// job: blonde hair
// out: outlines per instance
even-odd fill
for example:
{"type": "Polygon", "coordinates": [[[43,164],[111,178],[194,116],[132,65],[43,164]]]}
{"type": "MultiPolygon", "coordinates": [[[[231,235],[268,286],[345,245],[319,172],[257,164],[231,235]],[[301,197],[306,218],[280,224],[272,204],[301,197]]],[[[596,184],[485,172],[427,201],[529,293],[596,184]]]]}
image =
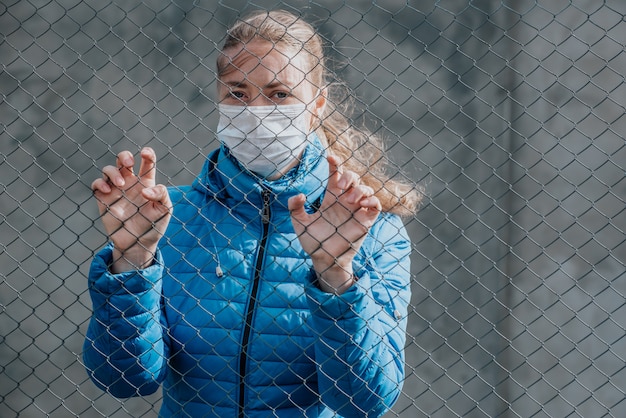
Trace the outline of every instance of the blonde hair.
{"type": "MultiPolygon", "coordinates": [[[[318,136],[331,153],[340,157],[345,168],[360,175],[362,183],[373,188],[383,207],[383,211],[405,216],[414,214],[422,196],[415,184],[394,179],[388,173],[390,163],[385,154],[382,138],[364,129],[357,129],[351,122],[348,115],[352,105],[351,96],[343,83],[330,81],[335,79],[327,68],[322,39],[312,26],[299,17],[282,10],[275,11],[259,11],[237,21],[228,32],[222,51],[239,46],[258,39],[268,41],[276,48],[286,53],[307,53],[305,61],[310,67],[305,69],[307,79],[317,88],[326,90],[327,104],[323,114],[319,119],[318,136]]],[[[217,63],[217,72],[220,77],[226,72],[230,63],[224,54],[220,54],[217,63]]]]}

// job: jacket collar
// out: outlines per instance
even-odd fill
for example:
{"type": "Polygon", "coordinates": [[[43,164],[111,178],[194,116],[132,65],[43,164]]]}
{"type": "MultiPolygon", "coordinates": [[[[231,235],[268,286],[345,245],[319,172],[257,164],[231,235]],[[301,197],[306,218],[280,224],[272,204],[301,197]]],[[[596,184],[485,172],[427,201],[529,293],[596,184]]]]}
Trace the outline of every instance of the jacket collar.
{"type": "Polygon", "coordinates": [[[307,210],[314,210],[314,206],[320,203],[324,193],[329,173],[328,163],[326,159],[326,152],[317,135],[313,132],[308,138],[309,142],[299,164],[279,179],[271,181],[260,178],[245,170],[223,145],[210,153],[200,174],[193,184],[194,188],[218,200],[242,203],[248,203],[257,208],[263,208],[263,191],[269,191],[272,195],[271,199],[273,211],[288,211],[287,202],[289,198],[300,193],[307,194],[307,210]]]}

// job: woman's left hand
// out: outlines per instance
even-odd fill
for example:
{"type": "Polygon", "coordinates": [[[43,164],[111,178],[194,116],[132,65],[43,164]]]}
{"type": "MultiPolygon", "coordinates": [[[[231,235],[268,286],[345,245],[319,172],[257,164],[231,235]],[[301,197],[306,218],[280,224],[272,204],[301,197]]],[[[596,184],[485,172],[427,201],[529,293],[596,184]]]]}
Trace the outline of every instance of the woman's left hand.
{"type": "Polygon", "coordinates": [[[326,192],[319,210],[309,215],[304,208],[306,197],[303,193],[289,199],[289,208],[293,226],[303,248],[311,257],[315,271],[317,272],[320,288],[327,292],[340,294],[347,290],[354,282],[352,261],[369,230],[381,212],[381,204],[371,187],[360,184],[359,176],[351,171],[341,171],[339,157],[331,155],[327,157],[329,164],[329,178],[326,192]]]}

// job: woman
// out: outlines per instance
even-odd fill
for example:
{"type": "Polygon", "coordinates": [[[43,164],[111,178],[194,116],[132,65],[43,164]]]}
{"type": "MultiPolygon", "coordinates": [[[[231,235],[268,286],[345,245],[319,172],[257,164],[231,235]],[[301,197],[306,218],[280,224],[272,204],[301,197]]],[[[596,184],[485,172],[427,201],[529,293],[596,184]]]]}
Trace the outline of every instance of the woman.
{"type": "Polygon", "coordinates": [[[353,129],[335,104],[334,91],[325,68],[321,39],[309,24],[284,11],[258,12],[236,23],[230,31],[217,63],[220,120],[216,131],[222,146],[210,154],[198,179],[190,186],[169,189],[155,183],[156,155],[149,147],[141,150],[139,173],[133,173],[134,157],[129,151],[119,153],[116,166],[107,166],[92,186],[111,243],[94,258],[88,281],[94,308],[84,347],[84,362],[95,384],[119,398],[153,393],[163,384],[162,416],[224,417],[285,416],[380,416],[391,407],[400,393],[404,375],[404,351],[407,307],[410,298],[409,241],[399,216],[414,212],[418,201],[414,188],[386,177],[380,145],[370,134],[353,129]]]}

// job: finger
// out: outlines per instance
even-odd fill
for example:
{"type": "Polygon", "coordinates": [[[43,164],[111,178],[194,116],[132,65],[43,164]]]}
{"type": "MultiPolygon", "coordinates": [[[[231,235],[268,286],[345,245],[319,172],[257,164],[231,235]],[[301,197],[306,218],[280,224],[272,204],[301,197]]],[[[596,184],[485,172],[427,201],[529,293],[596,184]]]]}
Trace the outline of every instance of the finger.
{"type": "Polygon", "coordinates": [[[151,187],[147,187],[142,190],[142,194],[147,200],[161,204],[168,208],[168,210],[171,210],[172,206],[168,191],[166,186],[161,184],[151,187]]]}
{"type": "Polygon", "coordinates": [[[338,156],[330,155],[327,158],[329,165],[329,182],[328,187],[332,190],[337,190],[341,193],[359,184],[360,183],[360,179],[359,175],[352,171],[343,171],[341,165],[341,160],[338,156]]]}
{"type": "Polygon", "coordinates": [[[340,167],[341,161],[341,159],[337,156],[331,154],[327,156],[327,160],[329,164],[331,173],[332,174],[337,171],[341,171],[340,167]]]}
{"type": "Polygon", "coordinates": [[[299,194],[288,199],[288,208],[293,219],[301,220],[308,215],[307,214],[304,208],[305,202],[306,202],[306,198],[304,194],[299,194]]]}
{"type": "Polygon", "coordinates": [[[110,193],[112,189],[111,188],[107,181],[103,178],[98,178],[92,182],[91,187],[92,191],[97,192],[105,193],[110,193]]]}
{"type": "Polygon", "coordinates": [[[374,190],[369,186],[363,185],[359,185],[349,189],[347,198],[347,202],[351,204],[359,203],[361,201],[365,198],[368,198],[374,195],[374,190]]]}
{"type": "Polygon", "coordinates": [[[359,202],[361,208],[364,208],[369,210],[373,210],[379,212],[383,211],[382,210],[382,205],[379,199],[375,196],[371,196],[363,198],[359,202]]]}
{"type": "Polygon", "coordinates": [[[118,187],[122,187],[125,185],[125,181],[124,177],[118,168],[118,167],[108,165],[104,167],[102,171],[103,175],[102,179],[106,182],[118,187]]]}
{"type": "Polygon", "coordinates": [[[344,192],[353,188],[359,185],[360,181],[360,177],[355,172],[351,171],[346,171],[341,173],[339,178],[337,182],[337,186],[344,192]]]}
{"type": "Polygon", "coordinates": [[[149,147],[146,147],[141,150],[141,160],[139,174],[141,181],[146,187],[150,187],[155,185],[156,175],[156,155],[153,149],[149,147]]]}
{"type": "Polygon", "coordinates": [[[127,177],[133,175],[134,158],[131,152],[127,151],[121,151],[117,156],[116,162],[120,172],[122,176],[127,177]]]}
{"type": "Polygon", "coordinates": [[[340,165],[341,161],[338,156],[332,155],[328,155],[327,159],[329,166],[329,176],[328,180],[327,189],[331,191],[331,193],[338,197],[341,192],[341,188],[337,184],[341,176],[342,171],[340,165]]]}

